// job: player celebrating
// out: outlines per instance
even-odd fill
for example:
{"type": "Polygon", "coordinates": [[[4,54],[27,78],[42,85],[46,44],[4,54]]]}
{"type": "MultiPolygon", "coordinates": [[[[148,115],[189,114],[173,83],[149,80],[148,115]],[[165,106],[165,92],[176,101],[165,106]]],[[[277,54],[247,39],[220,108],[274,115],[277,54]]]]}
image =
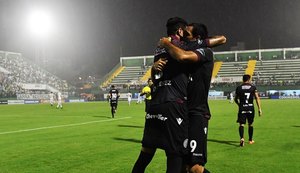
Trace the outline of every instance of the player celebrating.
{"type": "MultiPolygon", "coordinates": [[[[162,38],[160,41],[160,45],[166,48],[168,52],[172,55],[171,57],[181,62],[191,63],[189,74],[190,81],[188,87],[188,98],[189,120],[189,141],[190,151],[187,163],[190,167],[189,171],[193,173],[210,173],[204,167],[207,161],[207,143],[208,121],[211,117],[208,102],[208,95],[214,62],[213,61],[213,54],[211,49],[207,48],[207,46],[213,47],[225,43],[227,39],[223,36],[216,36],[208,39],[208,33],[205,25],[196,23],[193,23],[189,25],[187,30],[191,33],[189,38],[190,40],[187,45],[187,50],[193,50],[191,51],[186,51],[181,49],[170,43],[169,38],[162,38]]],[[[157,64],[160,68],[164,68],[165,64],[161,63],[162,64],[157,64]]]]}
{"type": "MultiPolygon", "coordinates": [[[[156,48],[154,62],[158,61],[161,58],[168,58],[168,65],[161,73],[152,68],[153,89],[151,92],[151,99],[150,106],[147,111],[143,137],[142,142],[142,149],[138,158],[133,168],[132,173],[143,173],[148,164],[151,162],[157,148],[164,149],[167,157],[167,173],[180,173],[181,169],[183,156],[186,152],[186,148],[183,144],[187,137],[187,127],[188,123],[187,114],[187,106],[186,104],[188,77],[186,73],[186,69],[181,66],[179,62],[169,57],[170,56],[163,48],[156,48]]],[[[176,17],[174,18],[170,18],[167,22],[167,34],[172,37],[172,43],[173,43],[179,46],[185,46],[181,39],[184,35],[187,24],[185,20],[176,17]]]]}
{"type": "Polygon", "coordinates": [[[255,98],[258,109],[259,116],[261,116],[262,115],[261,104],[259,96],[256,87],[252,84],[251,83],[251,76],[247,74],[246,74],[244,75],[243,76],[243,83],[239,86],[236,89],[236,95],[234,100],[235,102],[239,107],[237,123],[239,123],[239,124],[240,146],[243,147],[244,145],[244,126],[246,123],[246,119],[248,122],[248,126],[249,144],[253,144],[254,143],[253,138],[253,126],[255,111],[254,109],[253,98],[255,98]]]}
{"type": "Polygon", "coordinates": [[[109,92],[109,96],[111,109],[112,118],[114,118],[114,116],[117,110],[118,102],[119,96],[120,98],[119,92],[116,88],[115,90],[115,86],[113,85],[112,84],[111,89],[109,92]]]}

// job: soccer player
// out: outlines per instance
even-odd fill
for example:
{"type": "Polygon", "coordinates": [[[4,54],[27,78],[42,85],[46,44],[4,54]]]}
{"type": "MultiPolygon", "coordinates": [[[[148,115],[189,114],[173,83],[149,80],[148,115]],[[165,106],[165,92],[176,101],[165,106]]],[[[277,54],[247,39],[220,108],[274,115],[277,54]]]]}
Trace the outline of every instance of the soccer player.
{"type": "MultiPolygon", "coordinates": [[[[218,36],[208,39],[208,34],[206,26],[202,24],[193,23],[188,26],[188,30],[191,34],[190,41],[187,45],[187,50],[194,50],[192,51],[186,51],[177,47],[169,42],[169,38],[162,38],[160,41],[160,45],[166,48],[173,58],[181,62],[191,63],[189,74],[190,81],[188,87],[188,98],[189,120],[189,138],[190,154],[189,152],[187,163],[190,167],[190,171],[193,173],[208,173],[209,171],[204,168],[207,161],[207,143],[208,121],[211,115],[208,104],[208,95],[211,79],[213,67],[213,52],[206,46],[217,46],[226,42],[226,38],[223,36],[218,36]]],[[[165,64],[157,64],[162,68],[165,64]]]]}
{"type": "MultiPolygon", "coordinates": [[[[188,123],[187,114],[187,107],[186,102],[188,77],[186,72],[187,70],[177,61],[170,57],[170,56],[163,48],[157,48],[155,52],[154,62],[158,61],[161,57],[168,59],[168,65],[164,68],[162,72],[157,72],[153,67],[152,70],[153,89],[151,92],[151,101],[147,112],[142,143],[142,148],[139,156],[133,168],[132,173],[143,173],[153,157],[157,148],[164,149],[167,157],[167,173],[180,173],[181,171],[183,157],[186,152],[186,146],[183,141],[187,141],[187,127],[188,123]]],[[[187,24],[186,20],[176,17],[168,19],[167,24],[167,32],[168,36],[172,37],[172,43],[178,46],[184,47],[184,43],[181,39],[184,35],[187,24]]]]}
{"type": "Polygon", "coordinates": [[[149,84],[143,88],[141,93],[140,94],[141,97],[145,96],[145,112],[147,112],[149,108],[149,106],[151,99],[151,88],[153,84],[152,80],[150,77],[147,82],[149,84]]]}
{"type": "Polygon", "coordinates": [[[234,103],[234,97],[232,91],[230,94],[230,103],[234,103]]]}
{"type": "Polygon", "coordinates": [[[60,108],[62,109],[63,108],[62,103],[62,96],[61,92],[58,92],[57,95],[57,106],[56,107],[57,109],[60,108]]]}
{"type": "Polygon", "coordinates": [[[132,98],[132,95],[130,91],[127,93],[128,105],[130,106],[132,98]]]}
{"type": "Polygon", "coordinates": [[[112,118],[114,118],[114,116],[117,110],[118,102],[119,96],[120,98],[119,92],[115,87],[113,84],[111,87],[111,90],[109,91],[109,95],[111,110],[112,118]]]}
{"type": "MultiPolygon", "coordinates": [[[[138,92],[137,98],[138,96],[136,104],[142,103],[143,96],[139,95],[143,92],[141,90],[139,94],[138,92]]],[[[151,96],[151,95],[150,94],[150,96],[151,96]]]]}
{"type": "Polygon", "coordinates": [[[237,123],[239,123],[239,124],[240,146],[243,147],[244,145],[244,125],[246,124],[246,120],[248,122],[248,126],[249,144],[254,144],[253,135],[253,125],[255,113],[253,101],[253,98],[255,98],[258,109],[259,116],[263,115],[262,114],[260,98],[258,94],[257,89],[252,83],[251,85],[251,76],[247,74],[246,74],[244,75],[243,76],[243,83],[239,86],[236,89],[236,93],[234,101],[238,106],[239,107],[237,123]]]}
{"type": "Polygon", "coordinates": [[[50,92],[49,97],[50,105],[53,106],[54,102],[54,96],[53,92],[50,92]]]}

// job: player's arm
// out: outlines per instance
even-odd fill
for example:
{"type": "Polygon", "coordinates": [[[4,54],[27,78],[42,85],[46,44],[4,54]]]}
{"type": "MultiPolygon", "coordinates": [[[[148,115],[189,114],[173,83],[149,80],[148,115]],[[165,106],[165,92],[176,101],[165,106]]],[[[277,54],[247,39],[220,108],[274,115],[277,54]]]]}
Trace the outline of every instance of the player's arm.
{"type": "Polygon", "coordinates": [[[119,99],[120,95],[119,91],[117,89],[117,99],[119,99]]]}
{"type": "Polygon", "coordinates": [[[186,51],[176,46],[171,43],[169,38],[167,38],[163,37],[162,39],[161,37],[159,44],[166,49],[171,56],[173,58],[179,61],[184,62],[198,62],[199,60],[199,55],[192,51],[186,51]]]}
{"type": "Polygon", "coordinates": [[[208,45],[208,47],[215,47],[226,43],[226,37],[222,35],[220,36],[214,36],[207,39],[208,45]]]}
{"type": "Polygon", "coordinates": [[[239,98],[237,93],[234,98],[235,103],[238,105],[239,105],[239,98]]]}
{"type": "Polygon", "coordinates": [[[146,94],[143,90],[140,94],[140,96],[142,96],[146,94]]]}
{"type": "Polygon", "coordinates": [[[258,107],[259,116],[261,116],[262,115],[261,104],[260,98],[257,91],[255,93],[255,97],[256,103],[258,107]]]}
{"type": "Polygon", "coordinates": [[[154,62],[153,67],[152,65],[152,70],[156,71],[157,72],[162,71],[165,66],[167,62],[167,59],[165,58],[159,58],[158,61],[154,62]]]}

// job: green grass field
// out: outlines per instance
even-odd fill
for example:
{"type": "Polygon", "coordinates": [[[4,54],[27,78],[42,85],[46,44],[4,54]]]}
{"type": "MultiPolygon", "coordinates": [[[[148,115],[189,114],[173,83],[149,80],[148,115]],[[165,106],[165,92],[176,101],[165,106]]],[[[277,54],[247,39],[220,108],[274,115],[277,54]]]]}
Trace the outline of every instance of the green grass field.
{"type": "MultiPolygon", "coordinates": [[[[31,105],[0,105],[0,173],[103,173],[130,173],[132,167],[138,156],[141,146],[140,141],[143,133],[144,117],[144,105],[133,104],[129,107],[126,102],[120,102],[117,114],[115,119],[111,119],[109,106],[107,102],[96,102],[94,103],[72,103],[64,104],[64,109],[58,110],[47,104],[31,105]]],[[[256,116],[254,124],[254,139],[256,143],[252,145],[246,144],[242,149],[239,145],[238,125],[236,121],[237,106],[226,101],[209,101],[213,117],[210,121],[208,141],[208,162],[206,166],[212,173],[221,173],[225,172],[236,173],[293,173],[300,172],[300,100],[262,100],[263,117],[256,116]]],[[[146,173],[165,173],[166,161],[164,151],[158,150],[153,160],[147,169],[146,173]]],[[[247,127],[245,133],[247,141],[247,127]]]]}

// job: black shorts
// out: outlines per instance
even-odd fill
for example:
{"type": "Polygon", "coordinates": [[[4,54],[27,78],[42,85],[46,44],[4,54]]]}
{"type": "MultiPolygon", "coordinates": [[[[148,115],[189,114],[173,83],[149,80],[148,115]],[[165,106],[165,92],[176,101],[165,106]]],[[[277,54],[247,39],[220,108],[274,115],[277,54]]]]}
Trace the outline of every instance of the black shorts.
{"type": "Polygon", "coordinates": [[[254,110],[248,110],[244,111],[239,111],[238,116],[237,123],[243,124],[247,124],[246,123],[247,120],[248,124],[252,124],[254,121],[254,117],[255,115],[254,110]]]}
{"type": "Polygon", "coordinates": [[[149,110],[146,115],[145,127],[142,142],[143,147],[150,148],[159,148],[164,150],[167,154],[183,155],[187,155],[188,122],[187,113],[188,115],[186,103],[169,102],[167,103],[152,105],[150,104],[149,110]]]}
{"type": "Polygon", "coordinates": [[[110,104],[111,107],[113,107],[117,108],[118,104],[118,102],[116,101],[111,101],[110,104]]]}
{"type": "Polygon", "coordinates": [[[208,121],[210,120],[203,115],[198,114],[198,115],[193,114],[189,114],[189,142],[188,146],[189,152],[187,160],[187,164],[192,166],[196,164],[202,165],[203,166],[206,164],[207,160],[207,145],[208,125],[208,121]]]}
{"type": "Polygon", "coordinates": [[[145,112],[148,112],[150,105],[150,101],[152,100],[145,99],[145,112]]]}

